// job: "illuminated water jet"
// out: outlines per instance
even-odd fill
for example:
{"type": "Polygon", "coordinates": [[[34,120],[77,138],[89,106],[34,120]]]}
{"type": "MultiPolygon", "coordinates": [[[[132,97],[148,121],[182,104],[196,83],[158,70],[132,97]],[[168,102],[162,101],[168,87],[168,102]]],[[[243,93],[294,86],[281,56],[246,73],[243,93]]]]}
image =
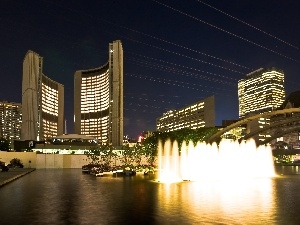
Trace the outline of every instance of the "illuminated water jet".
{"type": "Polygon", "coordinates": [[[158,148],[158,161],[159,171],[160,171],[158,180],[161,182],[168,183],[179,182],[184,180],[197,181],[204,179],[220,179],[239,178],[274,177],[275,175],[274,167],[271,148],[268,146],[262,146],[256,147],[255,141],[251,139],[246,142],[239,143],[236,141],[222,140],[218,147],[215,142],[211,145],[203,142],[199,142],[195,145],[191,140],[189,143],[183,142],[180,150],[177,141],[172,142],[168,140],[163,144],[159,141],[158,148]]]}

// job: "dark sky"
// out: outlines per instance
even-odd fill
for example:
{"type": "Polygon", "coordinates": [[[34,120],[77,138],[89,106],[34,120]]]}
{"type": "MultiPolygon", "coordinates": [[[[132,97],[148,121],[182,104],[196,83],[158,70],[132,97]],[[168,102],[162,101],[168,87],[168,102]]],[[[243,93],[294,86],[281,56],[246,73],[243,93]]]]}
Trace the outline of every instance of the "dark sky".
{"type": "Polygon", "coordinates": [[[216,102],[216,125],[220,125],[223,119],[238,119],[237,82],[248,73],[262,67],[275,67],[283,70],[285,74],[285,85],[287,94],[300,89],[300,59],[299,55],[300,39],[300,0],[230,0],[226,1],[212,0],[188,0],[184,1],[164,0],[108,0],[88,1],[12,0],[2,0],[0,4],[0,77],[0,101],[21,102],[22,63],[27,50],[33,50],[44,58],[44,74],[65,86],[65,111],[68,133],[73,133],[73,96],[74,74],[76,70],[96,68],[104,64],[108,59],[108,43],[118,39],[122,42],[124,53],[124,133],[135,139],[142,131],[155,130],[156,119],[168,110],[181,108],[214,94],[216,102]]]}

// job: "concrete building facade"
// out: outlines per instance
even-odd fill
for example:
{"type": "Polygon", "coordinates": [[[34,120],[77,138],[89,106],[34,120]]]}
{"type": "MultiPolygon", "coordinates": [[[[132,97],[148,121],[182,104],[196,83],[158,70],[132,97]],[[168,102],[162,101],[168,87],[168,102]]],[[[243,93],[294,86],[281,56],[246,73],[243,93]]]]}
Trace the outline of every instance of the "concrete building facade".
{"type": "Polygon", "coordinates": [[[171,110],[163,114],[163,117],[157,118],[156,123],[156,130],[159,131],[166,132],[178,130],[185,128],[196,129],[202,127],[215,127],[215,103],[214,96],[211,96],[198,102],[183,108],[176,110],[171,110]]]}
{"type": "Polygon", "coordinates": [[[111,144],[114,146],[121,146],[123,143],[123,50],[121,42],[118,40],[109,44],[108,52],[109,56],[108,62],[102,66],[94,69],[84,70],[79,70],[75,72],[74,81],[74,133],[91,136],[97,139],[102,143],[111,144]]]}
{"type": "Polygon", "coordinates": [[[22,97],[22,119],[21,140],[28,140],[41,141],[48,138],[63,134],[64,118],[64,86],[43,74],[43,58],[33,51],[28,51],[23,61],[22,97]]]}

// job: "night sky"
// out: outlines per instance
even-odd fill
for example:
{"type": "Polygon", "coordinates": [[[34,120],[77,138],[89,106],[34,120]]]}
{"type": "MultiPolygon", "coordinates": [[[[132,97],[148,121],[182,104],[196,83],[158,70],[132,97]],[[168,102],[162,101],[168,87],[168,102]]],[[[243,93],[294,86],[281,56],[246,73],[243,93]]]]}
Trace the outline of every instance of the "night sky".
{"type": "Polygon", "coordinates": [[[154,131],[157,118],[170,109],[179,109],[213,95],[215,96],[216,112],[216,125],[221,125],[222,120],[238,118],[237,82],[250,72],[262,67],[274,67],[284,70],[286,94],[300,90],[299,78],[300,74],[299,54],[300,40],[300,0],[230,0],[226,1],[208,0],[188,0],[184,1],[164,0],[107,0],[91,1],[9,0],[2,0],[0,4],[0,77],[0,101],[21,102],[22,64],[27,50],[33,50],[44,58],[44,74],[65,86],[65,113],[68,134],[73,132],[73,97],[74,75],[76,70],[96,68],[104,64],[108,59],[108,44],[115,40],[121,40],[124,51],[124,133],[135,139],[143,131],[154,131]]]}

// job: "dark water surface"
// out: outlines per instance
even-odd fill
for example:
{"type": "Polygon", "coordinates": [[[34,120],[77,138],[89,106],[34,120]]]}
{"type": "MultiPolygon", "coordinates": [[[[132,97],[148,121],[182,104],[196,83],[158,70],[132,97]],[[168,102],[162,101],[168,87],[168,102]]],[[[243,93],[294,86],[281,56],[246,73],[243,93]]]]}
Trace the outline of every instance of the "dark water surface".
{"type": "Polygon", "coordinates": [[[241,179],[235,179],[227,178],[223,180],[216,180],[197,182],[183,182],[171,184],[165,184],[154,181],[156,177],[140,175],[133,177],[96,177],[86,174],[82,174],[80,169],[45,169],[37,170],[11,183],[0,188],[0,225],[15,224],[89,224],[192,224],[281,224],[285,225],[292,224],[300,224],[300,169],[296,166],[286,166],[284,167],[276,167],[277,177],[273,178],[241,179]]]}

